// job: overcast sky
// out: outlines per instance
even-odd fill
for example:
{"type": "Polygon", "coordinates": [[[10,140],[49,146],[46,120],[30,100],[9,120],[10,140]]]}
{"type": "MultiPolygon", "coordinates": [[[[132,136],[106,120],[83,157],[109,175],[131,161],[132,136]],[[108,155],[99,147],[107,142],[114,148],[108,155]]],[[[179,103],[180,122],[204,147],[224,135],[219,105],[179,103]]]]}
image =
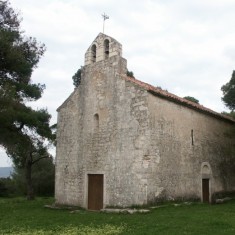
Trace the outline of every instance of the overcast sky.
{"type": "MultiPolygon", "coordinates": [[[[226,110],[221,100],[222,93],[220,87],[230,80],[232,72],[235,68],[234,64],[235,58],[235,0],[121,0],[10,0],[12,7],[21,13],[23,20],[21,25],[26,35],[36,37],[37,40],[46,44],[47,50],[33,74],[32,78],[35,83],[42,83],[47,86],[42,98],[34,104],[35,108],[47,107],[52,116],[52,124],[56,122],[56,109],[69,95],[73,91],[72,76],[84,63],[84,55],[86,50],[95,38],[103,29],[102,13],[104,12],[110,17],[105,22],[105,33],[120,42],[123,47],[123,57],[127,59],[128,69],[134,72],[136,78],[155,86],[159,86],[181,97],[192,96],[198,99],[202,105],[219,112],[226,110]]],[[[4,155],[4,151],[0,149],[0,166],[7,166],[11,163],[4,155]]]]}

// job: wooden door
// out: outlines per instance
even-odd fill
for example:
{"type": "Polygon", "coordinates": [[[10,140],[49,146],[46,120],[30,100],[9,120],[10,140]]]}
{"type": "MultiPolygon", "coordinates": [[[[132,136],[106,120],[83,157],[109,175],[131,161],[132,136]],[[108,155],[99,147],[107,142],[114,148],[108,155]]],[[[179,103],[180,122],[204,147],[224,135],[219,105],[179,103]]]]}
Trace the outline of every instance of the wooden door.
{"type": "Polygon", "coordinates": [[[88,209],[91,210],[98,210],[103,209],[103,175],[101,174],[88,174],[88,209]]]}
{"type": "Polygon", "coordinates": [[[209,179],[202,179],[202,190],[203,202],[207,202],[208,203],[210,202],[209,197],[209,179]]]}

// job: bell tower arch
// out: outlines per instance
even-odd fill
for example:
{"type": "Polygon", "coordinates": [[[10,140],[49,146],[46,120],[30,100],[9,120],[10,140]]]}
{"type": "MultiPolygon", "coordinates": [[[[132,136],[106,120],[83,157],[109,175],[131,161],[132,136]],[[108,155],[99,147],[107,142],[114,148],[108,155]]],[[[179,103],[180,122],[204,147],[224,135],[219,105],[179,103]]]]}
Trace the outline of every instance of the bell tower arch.
{"type": "Polygon", "coordinates": [[[122,45],[117,41],[113,38],[102,33],[99,33],[99,34],[96,38],[92,43],[91,45],[87,50],[85,54],[85,65],[89,65],[100,61],[106,60],[114,56],[118,56],[122,57],[122,45]]]}

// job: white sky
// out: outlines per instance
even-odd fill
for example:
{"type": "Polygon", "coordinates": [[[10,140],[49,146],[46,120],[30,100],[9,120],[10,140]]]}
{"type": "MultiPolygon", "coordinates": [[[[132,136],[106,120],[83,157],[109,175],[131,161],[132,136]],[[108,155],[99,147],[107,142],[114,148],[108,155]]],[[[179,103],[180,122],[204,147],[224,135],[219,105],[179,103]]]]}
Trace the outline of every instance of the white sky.
{"type": "MultiPolygon", "coordinates": [[[[234,68],[235,54],[235,0],[229,0],[117,0],[10,0],[13,8],[21,12],[23,19],[21,26],[26,35],[36,37],[37,40],[46,44],[47,50],[33,74],[32,78],[35,83],[42,83],[46,85],[43,97],[33,106],[36,108],[47,107],[52,116],[52,124],[56,122],[56,109],[69,95],[73,90],[72,77],[84,62],[84,53],[98,34],[102,31],[103,23],[101,15],[104,11],[111,18],[105,22],[105,33],[119,41],[123,46],[123,57],[127,59],[128,69],[134,72],[136,78],[156,86],[159,86],[179,96],[192,96],[198,99],[201,104],[218,112],[226,110],[221,100],[222,94],[220,87],[230,80],[234,68]]],[[[0,149],[0,166],[7,166],[11,163],[0,149]]]]}

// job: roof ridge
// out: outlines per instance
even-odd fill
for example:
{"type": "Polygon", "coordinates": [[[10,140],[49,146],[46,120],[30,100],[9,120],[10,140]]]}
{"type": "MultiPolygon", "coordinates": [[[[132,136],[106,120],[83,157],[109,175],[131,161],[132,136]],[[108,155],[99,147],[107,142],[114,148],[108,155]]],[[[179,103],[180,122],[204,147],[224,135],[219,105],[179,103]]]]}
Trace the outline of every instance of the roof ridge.
{"type": "Polygon", "coordinates": [[[204,105],[198,104],[193,102],[178,96],[174,94],[160,88],[139,80],[138,79],[127,76],[122,76],[125,80],[129,81],[138,85],[154,95],[157,95],[172,101],[175,102],[182,104],[190,108],[195,109],[199,111],[204,112],[217,117],[220,118],[225,119],[231,122],[234,122],[235,124],[235,120],[231,117],[226,116],[206,107],[202,106],[204,105]]]}

